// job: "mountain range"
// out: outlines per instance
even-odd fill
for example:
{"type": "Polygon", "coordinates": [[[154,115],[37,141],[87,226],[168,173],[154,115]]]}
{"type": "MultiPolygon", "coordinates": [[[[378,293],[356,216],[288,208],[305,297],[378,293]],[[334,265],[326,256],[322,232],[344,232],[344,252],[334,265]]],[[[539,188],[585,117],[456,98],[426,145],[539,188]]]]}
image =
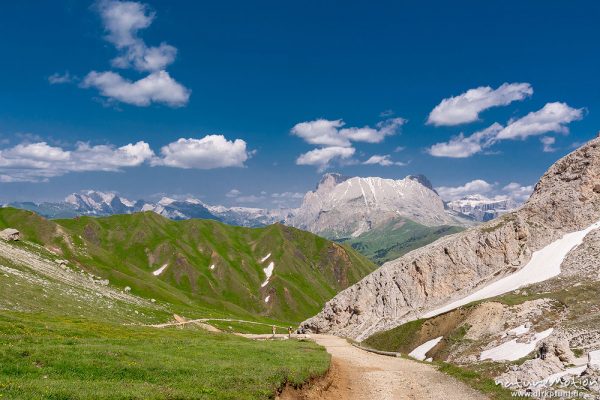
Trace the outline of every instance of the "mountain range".
{"type": "Polygon", "coordinates": [[[89,190],[71,194],[61,202],[34,203],[30,202],[10,203],[12,207],[30,210],[48,218],[70,218],[76,216],[105,216],[150,211],[173,220],[202,219],[215,220],[231,225],[250,227],[262,227],[278,222],[314,233],[329,239],[348,244],[379,264],[396,258],[412,250],[429,243],[443,236],[457,232],[480,221],[489,219],[517,205],[511,201],[492,201],[480,196],[473,196],[468,199],[444,203],[427,178],[421,175],[411,176],[398,180],[373,177],[347,177],[334,173],[323,175],[315,190],[305,194],[301,206],[295,209],[273,209],[209,205],[195,198],[179,199],[163,197],[157,203],[142,200],[132,201],[115,193],[89,190]]]}
{"type": "Polygon", "coordinates": [[[469,366],[480,373],[522,388],[527,388],[525,382],[538,382],[542,387],[563,376],[599,376],[600,366],[600,276],[598,266],[600,255],[600,138],[596,138],[552,165],[537,183],[530,198],[523,206],[500,217],[453,235],[447,236],[387,263],[329,301],[320,313],[301,324],[304,331],[335,334],[364,341],[366,345],[389,351],[399,351],[469,366]],[[541,347],[547,348],[547,358],[534,357],[541,347]]]}

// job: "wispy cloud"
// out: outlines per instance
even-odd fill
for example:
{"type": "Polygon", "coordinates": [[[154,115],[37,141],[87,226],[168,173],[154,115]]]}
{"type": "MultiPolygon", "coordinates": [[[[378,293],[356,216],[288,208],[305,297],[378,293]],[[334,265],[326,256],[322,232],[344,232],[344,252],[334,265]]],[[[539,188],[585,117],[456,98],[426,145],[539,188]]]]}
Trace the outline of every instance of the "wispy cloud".
{"type": "Polygon", "coordinates": [[[71,83],[77,80],[77,77],[76,77],[72,75],[67,71],[63,73],[55,73],[49,76],[48,78],[48,82],[53,85],[56,84],[62,84],[71,83]]]}
{"type": "Polygon", "coordinates": [[[487,86],[477,87],[457,96],[443,99],[431,112],[426,123],[438,126],[444,125],[449,126],[462,124],[477,121],[479,118],[479,113],[487,109],[498,106],[504,106],[509,104],[514,101],[519,101],[525,99],[533,94],[533,89],[529,83],[505,83],[496,89],[487,86]]]}
{"type": "Polygon", "coordinates": [[[374,155],[370,157],[370,158],[363,162],[363,164],[368,165],[378,165],[387,167],[390,166],[403,166],[407,165],[406,163],[397,161],[393,161],[391,158],[391,155],[374,155]]]}

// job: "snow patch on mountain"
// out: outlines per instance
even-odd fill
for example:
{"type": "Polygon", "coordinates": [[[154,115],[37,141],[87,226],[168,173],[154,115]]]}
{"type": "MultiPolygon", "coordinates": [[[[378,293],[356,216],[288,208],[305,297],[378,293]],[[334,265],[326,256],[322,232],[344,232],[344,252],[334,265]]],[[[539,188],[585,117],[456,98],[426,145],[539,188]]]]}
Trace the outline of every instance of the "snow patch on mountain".
{"type": "Polygon", "coordinates": [[[480,289],[463,298],[442,307],[426,313],[421,317],[428,318],[441,314],[472,302],[481,300],[501,295],[531,284],[544,281],[559,275],[561,271],[561,265],[568,253],[582,242],[587,234],[596,229],[600,228],[600,220],[585,229],[567,234],[538,251],[534,252],[530,260],[523,268],[480,289]]]}
{"type": "Polygon", "coordinates": [[[273,273],[275,265],[274,262],[270,262],[268,266],[265,268],[263,270],[266,276],[266,280],[261,284],[261,287],[265,287],[268,284],[271,277],[273,273]]]}

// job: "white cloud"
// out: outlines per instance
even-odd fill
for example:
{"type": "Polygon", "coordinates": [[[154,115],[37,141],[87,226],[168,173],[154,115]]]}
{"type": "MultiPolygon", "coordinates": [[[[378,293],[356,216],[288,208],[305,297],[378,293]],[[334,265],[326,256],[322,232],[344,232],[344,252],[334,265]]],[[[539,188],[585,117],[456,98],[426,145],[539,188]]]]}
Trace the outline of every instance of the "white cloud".
{"type": "Polygon", "coordinates": [[[460,186],[452,187],[444,186],[435,188],[442,199],[446,201],[450,201],[462,198],[469,195],[482,195],[493,200],[502,200],[511,199],[520,204],[527,200],[533,190],[533,185],[528,185],[524,186],[516,182],[512,182],[499,189],[497,183],[490,183],[481,179],[475,179],[460,186]]]}
{"type": "Polygon", "coordinates": [[[328,147],[311,150],[299,156],[296,161],[296,164],[301,165],[311,165],[319,167],[320,172],[327,169],[332,161],[338,159],[348,159],[354,155],[355,151],[354,147],[349,147],[331,146],[333,147],[328,147]]]}
{"type": "Polygon", "coordinates": [[[161,148],[161,152],[162,158],[153,160],[153,165],[162,165],[171,167],[184,168],[208,169],[228,167],[243,167],[245,162],[252,154],[247,151],[246,142],[241,139],[236,139],[232,141],[227,140],[223,135],[208,135],[201,139],[188,138],[188,139],[181,138],[161,148]]]}
{"type": "Polygon", "coordinates": [[[497,133],[503,128],[499,123],[495,123],[484,130],[475,133],[469,136],[466,136],[462,133],[452,138],[447,142],[443,142],[432,145],[427,151],[430,155],[437,157],[464,158],[469,157],[479,152],[495,143],[497,133]]]}
{"type": "Polygon", "coordinates": [[[0,173],[2,182],[35,182],[42,181],[71,172],[96,171],[119,171],[123,168],[139,166],[154,157],[154,153],[147,143],[141,141],[134,144],[129,144],[118,148],[112,145],[98,145],[92,146],[88,143],[78,142],[73,150],[66,150],[60,147],[52,146],[44,142],[18,144],[14,147],[0,150],[0,173]]]}
{"type": "Polygon", "coordinates": [[[292,134],[296,135],[300,137],[310,144],[330,146],[350,146],[350,141],[346,138],[341,136],[338,131],[345,123],[341,120],[336,120],[316,119],[318,120],[304,122],[296,124],[291,130],[292,134]]]}
{"type": "MultiPolygon", "coordinates": [[[[431,156],[442,157],[465,158],[480,152],[501,140],[508,140],[525,139],[530,136],[540,135],[550,132],[568,134],[569,130],[566,124],[583,118],[583,109],[574,109],[564,103],[546,103],[542,109],[532,112],[521,118],[510,121],[506,127],[496,123],[485,129],[468,136],[461,134],[452,138],[447,142],[437,143],[426,150],[431,156]]],[[[549,137],[545,137],[541,139],[544,146],[544,151],[553,151],[552,145],[556,139],[549,137]]]]}
{"type": "Polygon", "coordinates": [[[240,196],[241,195],[241,191],[237,189],[232,189],[224,195],[229,198],[235,198],[240,196]]]}
{"type": "Polygon", "coordinates": [[[523,186],[520,184],[515,182],[511,182],[502,188],[502,191],[506,193],[507,195],[518,203],[522,203],[526,201],[529,197],[533,191],[533,185],[529,185],[523,186]]]}
{"type": "Polygon", "coordinates": [[[392,160],[390,155],[373,155],[367,160],[362,163],[366,165],[371,165],[390,166],[394,165],[401,166],[405,166],[406,164],[407,163],[400,162],[396,162],[392,160]]]}
{"type": "Polygon", "coordinates": [[[447,201],[458,199],[468,195],[475,194],[483,194],[491,192],[493,189],[493,185],[485,181],[486,180],[477,179],[466,183],[462,186],[452,187],[446,186],[436,187],[436,190],[439,194],[441,198],[447,201]]]}
{"type": "MultiPolygon", "coordinates": [[[[137,106],[147,106],[153,103],[161,103],[172,107],[185,106],[188,102],[191,91],[171,77],[165,68],[175,60],[177,53],[176,48],[163,42],[158,46],[149,48],[139,36],[139,31],[148,28],[152,23],[155,17],[155,13],[149,10],[148,6],[142,3],[133,1],[99,0],[96,6],[107,34],[104,38],[116,47],[119,52],[118,56],[112,60],[112,66],[119,68],[133,68],[138,71],[149,72],[147,76],[133,81],[125,78],[119,74],[111,71],[98,72],[93,70],[87,74],[80,86],[84,88],[95,88],[99,91],[101,96],[108,98],[109,102],[121,102],[137,106]]],[[[61,79],[57,76],[52,79],[61,79]]]]}
{"type": "Polygon", "coordinates": [[[570,131],[565,125],[576,120],[580,120],[583,116],[583,109],[575,109],[569,106],[566,103],[555,102],[548,103],[541,109],[516,120],[509,121],[509,123],[497,136],[498,139],[524,139],[530,136],[539,135],[549,132],[553,132],[566,134],[570,131]]]}
{"type": "Polygon", "coordinates": [[[472,122],[479,120],[479,113],[492,107],[507,105],[514,101],[519,101],[525,99],[533,94],[533,89],[529,83],[505,83],[496,89],[486,86],[471,89],[461,95],[444,99],[433,109],[429,115],[427,123],[439,126],[445,125],[449,126],[472,122]]]}
{"type": "Polygon", "coordinates": [[[77,79],[74,75],[73,77],[68,71],[62,74],[56,73],[55,73],[49,76],[47,81],[51,84],[61,84],[70,83],[77,79]]]}
{"type": "Polygon", "coordinates": [[[352,127],[344,128],[345,123],[342,119],[334,120],[321,119],[299,123],[292,128],[291,132],[305,140],[307,143],[316,145],[350,147],[352,141],[356,142],[379,143],[383,141],[386,136],[394,135],[398,130],[406,121],[404,118],[392,118],[378,123],[375,128],[367,126],[363,127],[352,127]]]}
{"type": "MultiPolygon", "coordinates": [[[[104,145],[91,145],[85,142],[77,142],[73,148],[66,148],[51,145],[44,141],[36,142],[24,142],[8,148],[0,149],[0,182],[40,182],[72,172],[97,171],[119,172],[124,168],[136,167],[146,163],[155,166],[164,166],[182,168],[210,169],[228,167],[243,167],[246,160],[251,156],[252,152],[246,151],[246,142],[240,139],[228,141],[221,135],[208,135],[201,139],[180,139],[161,148],[161,157],[157,156],[147,143],[142,141],[118,147],[110,144],[104,145]]],[[[239,196],[240,192],[231,191],[232,197],[239,196]]]]}
{"type": "Polygon", "coordinates": [[[543,151],[546,152],[552,152],[557,151],[555,150],[557,149],[552,146],[554,145],[556,140],[554,137],[545,136],[541,138],[540,137],[540,141],[543,145],[543,151]]]}
{"type": "Polygon", "coordinates": [[[155,13],[150,11],[146,5],[138,2],[124,1],[106,1],[98,2],[98,9],[107,34],[105,39],[112,44],[122,53],[112,61],[113,66],[120,68],[126,68],[133,67],[137,70],[155,72],[163,69],[174,61],[177,53],[176,48],[163,42],[157,47],[148,47],[138,35],[139,30],[148,28],[152,23],[155,17],[155,13]]]}
{"type": "Polygon", "coordinates": [[[101,95],[110,99],[138,106],[147,106],[153,103],[163,103],[173,107],[182,106],[188,103],[190,91],[170,77],[167,71],[154,72],[144,78],[134,82],[125,79],[119,74],[112,72],[100,72],[92,71],[87,75],[82,83],[82,87],[88,88],[93,87],[98,89],[101,95]]]}

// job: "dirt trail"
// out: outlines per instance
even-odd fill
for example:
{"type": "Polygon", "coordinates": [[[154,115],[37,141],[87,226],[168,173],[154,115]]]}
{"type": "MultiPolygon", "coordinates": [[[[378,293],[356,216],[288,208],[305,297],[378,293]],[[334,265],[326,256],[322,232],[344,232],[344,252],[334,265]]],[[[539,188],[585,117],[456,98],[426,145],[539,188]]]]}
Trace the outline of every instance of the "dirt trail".
{"type": "Polygon", "coordinates": [[[401,358],[391,357],[371,353],[357,348],[348,343],[345,339],[333,336],[323,335],[310,335],[316,342],[325,347],[332,356],[332,370],[322,383],[318,383],[313,387],[303,391],[287,390],[279,396],[281,400],[302,399],[310,400],[314,399],[333,400],[352,399],[371,400],[396,399],[438,399],[453,400],[476,399],[487,399],[487,397],[462,383],[436,370],[433,366],[401,358]]]}

